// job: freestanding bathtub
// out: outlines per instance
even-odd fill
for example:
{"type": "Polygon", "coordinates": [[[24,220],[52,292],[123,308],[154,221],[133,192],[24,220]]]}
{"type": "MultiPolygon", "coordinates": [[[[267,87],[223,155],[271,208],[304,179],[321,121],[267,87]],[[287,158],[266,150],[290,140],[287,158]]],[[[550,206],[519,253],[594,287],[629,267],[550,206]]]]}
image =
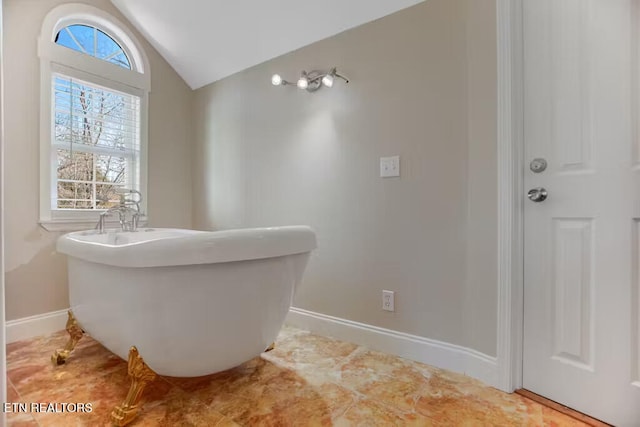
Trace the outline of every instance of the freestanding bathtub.
{"type": "Polygon", "coordinates": [[[69,233],[59,238],[56,249],[68,256],[68,274],[71,309],[82,329],[114,353],[126,360],[131,346],[135,346],[149,367],[160,375],[188,377],[210,374],[234,367],[260,354],[273,342],[281,329],[311,252],[316,246],[315,233],[307,226],[244,229],[210,232],[176,229],[141,229],[135,232],[110,231],[104,234],[91,231],[69,233]]]}

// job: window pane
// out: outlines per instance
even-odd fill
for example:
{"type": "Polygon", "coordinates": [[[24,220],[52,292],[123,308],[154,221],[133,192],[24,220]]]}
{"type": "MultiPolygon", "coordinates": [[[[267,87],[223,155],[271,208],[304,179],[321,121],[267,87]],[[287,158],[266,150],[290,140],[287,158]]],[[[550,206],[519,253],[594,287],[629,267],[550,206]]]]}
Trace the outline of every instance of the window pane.
{"type": "Polygon", "coordinates": [[[59,180],[57,185],[58,207],[86,209],[92,208],[92,183],[67,182],[59,180]]]}
{"type": "Polygon", "coordinates": [[[74,201],[66,200],[58,200],[57,204],[57,208],[60,209],[70,209],[74,208],[74,201]]]}
{"type": "Polygon", "coordinates": [[[78,46],[67,31],[63,29],[63,30],[59,32],[56,38],[55,42],[60,45],[76,50],[78,50],[78,46]]]}
{"type": "Polygon", "coordinates": [[[110,62],[123,67],[126,68],[130,69],[132,67],[131,66],[128,59],[125,54],[121,52],[121,53],[118,54],[110,58],[109,61],[110,62]]]}
{"type": "Polygon", "coordinates": [[[93,56],[94,48],[94,29],[91,27],[83,25],[71,25],[62,30],[66,32],[71,35],[73,40],[74,38],[77,42],[75,50],[83,52],[93,56]]]}
{"type": "Polygon", "coordinates": [[[64,142],[68,143],[71,141],[72,117],[70,114],[56,111],[55,114],[55,124],[54,122],[55,130],[55,142],[64,142]]]}
{"type": "Polygon", "coordinates": [[[54,115],[53,142],[56,156],[52,166],[55,167],[57,183],[56,206],[60,209],[105,209],[119,203],[119,197],[115,192],[116,187],[134,187],[139,180],[138,172],[139,168],[140,108],[140,97],[108,89],[56,73],[52,80],[54,87],[54,115]]]}
{"type": "Polygon", "coordinates": [[[119,196],[116,192],[116,189],[121,186],[110,184],[106,184],[96,183],[96,189],[97,209],[107,209],[111,207],[119,205],[119,196]]]}
{"type": "Polygon", "coordinates": [[[93,209],[93,202],[90,200],[78,200],[77,202],[76,200],[75,207],[77,209],[93,209]]]}
{"type": "Polygon", "coordinates": [[[115,64],[131,70],[131,65],[122,48],[109,36],[97,28],[89,26],[76,24],[64,28],[58,32],[55,39],[55,43],[66,47],[115,64]]]}
{"type": "Polygon", "coordinates": [[[113,92],[75,82],[64,81],[58,77],[55,81],[56,86],[55,93],[55,138],[57,142],[71,142],[78,144],[124,150],[130,145],[138,131],[137,117],[132,117],[134,111],[131,104],[131,96],[113,92]]]}
{"type": "Polygon", "coordinates": [[[123,184],[125,183],[125,172],[127,163],[126,159],[127,158],[107,155],[96,155],[96,181],[123,184]]]}
{"type": "Polygon", "coordinates": [[[131,69],[130,62],[119,45],[110,37],[100,30],[97,30],[97,46],[96,57],[110,62],[128,69],[131,69]]]}
{"type": "Polygon", "coordinates": [[[97,48],[95,56],[100,59],[105,59],[111,55],[116,53],[121,50],[118,44],[112,39],[103,32],[98,30],[97,33],[97,43],[96,48],[97,48]]]}
{"type": "Polygon", "coordinates": [[[60,149],[57,150],[58,158],[58,162],[57,175],[58,179],[66,180],[93,181],[94,159],[94,155],[90,153],[76,152],[72,152],[68,150],[60,149]]]}

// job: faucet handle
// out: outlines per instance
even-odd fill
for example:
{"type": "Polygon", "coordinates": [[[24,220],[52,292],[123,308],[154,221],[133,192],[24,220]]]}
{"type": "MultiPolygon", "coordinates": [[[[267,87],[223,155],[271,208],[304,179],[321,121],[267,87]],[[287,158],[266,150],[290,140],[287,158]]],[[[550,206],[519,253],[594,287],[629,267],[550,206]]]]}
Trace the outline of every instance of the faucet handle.
{"type": "Polygon", "coordinates": [[[134,205],[139,213],[140,211],[140,204],[143,198],[141,192],[134,189],[120,188],[116,188],[116,193],[120,195],[120,206],[134,205]],[[127,195],[135,195],[138,197],[127,198],[127,195]]]}
{"type": "Polygon", "coordinates": [[[131,224],[131,231],[135,232],[138,228],[139,219],[140,215],[139,213],[135,213],[132,215],[131,224]]]}
{"type": "Polygon", "coordinates": [[[108,209],[107,211],[102,212],[99,214],[99,218],[98,223],[97,222],[95,229],[99,231],[97,232],[102,235],[105,231],[105,223],[106,217],[109,213],[108,209]]]}

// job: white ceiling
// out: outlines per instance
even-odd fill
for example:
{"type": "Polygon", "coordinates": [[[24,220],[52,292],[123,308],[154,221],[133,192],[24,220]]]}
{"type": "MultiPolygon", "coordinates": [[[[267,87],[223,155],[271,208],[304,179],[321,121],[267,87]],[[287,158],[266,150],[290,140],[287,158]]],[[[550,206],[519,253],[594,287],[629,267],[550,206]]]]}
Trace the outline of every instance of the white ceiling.
{"type": "Polygon", "coordinates": [[[236,0],[111,0],[114,4],[149,41],[183,78],[193,90],[247,68],[304,46],[418,3],[422,0],[236,0]]]}

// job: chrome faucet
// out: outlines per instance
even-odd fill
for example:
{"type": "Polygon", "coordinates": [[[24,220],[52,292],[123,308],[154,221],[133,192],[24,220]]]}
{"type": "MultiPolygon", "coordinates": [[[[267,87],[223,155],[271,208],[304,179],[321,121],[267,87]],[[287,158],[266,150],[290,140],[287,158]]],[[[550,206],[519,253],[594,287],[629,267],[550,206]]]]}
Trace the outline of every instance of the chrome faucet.
{"type": "Polygon", "coordinates": [[[105,229],[106,217],[115,213],[118,213],[119,223],[122,231],[129,231],[133,232],[137,231],[140,214],[140,204],[142,200],[142,196],[140,192],[136,190],[122,189],[118,191],[120,194],[120,201],[119,205],[109,208],[104,212],[100,213],[98,222],[96,228],[99,234],[105,234],[105,229]],[[136,200],[126,198],[126,194],[136,194],[139,196],[136,200]],[[131,219],[127,222],[126,215],[130,213],[131,219]],[[129,206],[131,205],[135,207],[135,208],[129,206]]]}

